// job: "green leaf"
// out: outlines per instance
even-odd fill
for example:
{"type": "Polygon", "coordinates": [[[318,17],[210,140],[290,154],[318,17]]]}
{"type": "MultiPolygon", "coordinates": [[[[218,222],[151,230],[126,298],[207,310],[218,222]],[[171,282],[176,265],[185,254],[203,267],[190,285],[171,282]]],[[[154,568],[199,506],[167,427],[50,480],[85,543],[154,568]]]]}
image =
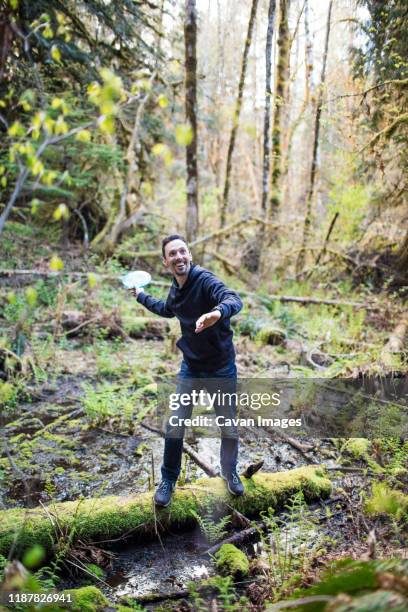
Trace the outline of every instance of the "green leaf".
{"type": "Polygon", "coordinates": [[[8,302],[12,305],[15,305],[17,302],[17,298],[14,292],[10,292],[7,294],[7,298],[8,302]]]}
{"type": "Polygon", "coordinates": [[[90,130],[83,129],[77,133],[75,139],[80,142],[90,142],[91,138],[91,133],[88,131],[90,130]]]}
{"type": "Polygon", "coordinates": [[[96,275],[92,273],[88,273],[88,284],[91,289],[95,287],[97,283],[97,279],[96,275]]]}
{"type": "Polygon", "coordinates": [[[34,198],[31,202],[31,212],[32,214],[36,214],[40,205],[42,204],[42,201],[37,198],[34,198]]]}
{"type": "Polygon", "coordinates": [[[194,136],[192,128],[189,124],[181,124],[176,127],[175,131],[176,141],[178,145],[184,146],[188,146],[192,141],[194,136]]]}
{"type": "Polygon", "coordinates": [[[19,137],[24,136],[25,132],[25,130],[23,126],[19,121],[16,121],[9,127],[8,132],[9,136],[14,137],[19,137]]]}
{"type": "Polygon", "coordinates": [[[115,124],[113,116],[109,115],[105,116],[104,116],[99,119],[98,124],[99,128],[102,133],[113,134],[115,128],[115,124]]]}
{"type": "Polygon", "coordinates": [[[69,211],[68,207],[63,203],[62,203],[58,205],[58,207],[54,210],[53,214],[53,218],[56,220],[60,220],[61,218],[68,219],[70,214],[69,211]]]}
{"type": "Polygon", "coordinates": [[[166,165],[172,164],[171,163],[173,159],[171,151],[169,147],[165,144],[161,143],[156,143],[152,148],[152,152],[154,156],[156,156],[161,157],[164,161],[166,165]]]}
{"type": "Polygon", "coordinates": [[[43,547],[37,544],[36,544],[24,554],[23,561],[24,566],[29,569],[34,569],[40,565],[45,557],[45,551],[43,547]]]}
{"type": "Polygon", "coordinates": [[[158,104],[160,108],[164,108],[163,109],[168,107],[169,102],[166,96],[162,95],[160,95],[158,99],[158,104]]]}
{"type": "Polygon", "coordinates": [[[55,45],[54,44],[51,48],[51,57],[52,57],[54,61],[59,62],[57,63],[61,62],[61,53],[59,48],[55,45]]]}
{"type": "Polygon", "coordinates": [[[25,292],[25,294],[26,300],[29,305],[29,306],[33,307],[36,305],[37,299],[37,291],[32,287],[28,287],[25,292]]]}
{"type": "Polygon", "coordinates": [[[62,270],[63,270],[64,266],[63,261],[57,256],[59,255],[53,255],[50,261],[49,268],[54,272],[58,272],[62,270]]]}

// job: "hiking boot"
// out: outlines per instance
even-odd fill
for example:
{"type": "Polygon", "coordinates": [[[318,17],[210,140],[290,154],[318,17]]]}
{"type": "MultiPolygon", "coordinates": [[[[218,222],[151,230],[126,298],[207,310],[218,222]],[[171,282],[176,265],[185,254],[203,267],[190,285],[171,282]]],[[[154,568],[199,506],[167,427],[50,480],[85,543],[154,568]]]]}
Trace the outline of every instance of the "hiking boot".
{"type": "Polygon", "coordinates": [[[241,480],[237,473],[235,469],[234,471],[227,473],[222,473],[222,478],[226,481],[228,490],[232,495],[236,496],[240,496],[244,495],[244,487],[241,480]]]}
{"type": "Polygon", "coordinates": [[[171,497],[175,487],[175,483],[172,481],[166,479],[162,479],[157,488],[154,497],[154,501],[157,506],[164,507],[168,506],[171,500],[171,497]]]}

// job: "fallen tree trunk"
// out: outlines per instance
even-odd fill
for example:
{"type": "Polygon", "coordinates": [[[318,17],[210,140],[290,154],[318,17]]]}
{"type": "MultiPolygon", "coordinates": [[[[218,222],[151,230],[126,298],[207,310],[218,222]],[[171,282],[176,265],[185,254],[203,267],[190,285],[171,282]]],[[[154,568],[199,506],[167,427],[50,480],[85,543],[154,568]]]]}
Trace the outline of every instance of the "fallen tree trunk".
{"type": "MultiPolygon", "coordinates": [[[[358,308],[365,308],[369,310],[374,309],[375,307],[366,303],[329,299],[325,299],[309,297],[291,296],[269,294],[264,296],[257,295],[258,299],[269,301],[291,302],[303,304],[321,304],[337,306],[337,307],[348,306],[358,308]]],[[[243,295],[252,296],[255,294],[242,291],[239,292],[243,295]]]]}
{"type": "Polygon", "coordinates": [[[201,515],[211,510],[215,513],[226,514],[233,508],[247,515],[254,516],[271,507],[278,509],[284,506],[292,495],[302,490],[306,500],[312,500],[330,495],[331,484],[319,466],[308,466],[284,472],[270,473],[258,473],[249,479],[244,479],[245,495],[237,498],[230,496],[221,478],[203,478],[189,485],[177,488],[170,507],[158,510],[153,508],[151,492],[125,496],[112,496],[59,503],[34,509],[14,509],[3,511],[0,520],[0,554],[7,556],[11,549],[17,555],[36,544],[42,545],[49,555],[54,553],[60,540],[72,544],[76,541],[91,542],[107,542],[132,536],[141,539],[156,537],[159,530],[187,527],[195,522],[192,511],[201,515]]]}
{"type": "Polygon", "coordinates": [[[108,337],[122,336],[123,337],[152,339],[154,338],[163,339],[169,331],[169,325],[166,320],[154,317],[135,317],[127,319],[122,319],[116,310],[108,312],[102,311],[97,311],[93,314],[89,315],[83,311],[71,310],[62,312],[61,321],[62,327],[65,331],[65,335],[71,337],[80,335],[90,332],[89,328],[105,329],[108,337]]]}

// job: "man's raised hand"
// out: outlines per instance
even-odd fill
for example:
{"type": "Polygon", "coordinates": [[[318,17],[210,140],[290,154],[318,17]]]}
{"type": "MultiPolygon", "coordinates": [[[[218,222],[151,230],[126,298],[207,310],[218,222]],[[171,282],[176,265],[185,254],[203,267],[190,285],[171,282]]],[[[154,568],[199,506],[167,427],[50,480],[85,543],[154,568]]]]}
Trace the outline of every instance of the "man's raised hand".
{"type": "Polygon", "coordinates": [[[137,298],[140,293],[143,292],[143,288],[134,287],[128,290],[133,297],[137,298]]]}
{"type": "Polygon", "coordinates": [[[215,324],[221,317],[221,313],[219,310],[215,310],[208,313],[202,314],[196,322],[196,326],[195,333],[200,333],[205,329],[215,324]]]}

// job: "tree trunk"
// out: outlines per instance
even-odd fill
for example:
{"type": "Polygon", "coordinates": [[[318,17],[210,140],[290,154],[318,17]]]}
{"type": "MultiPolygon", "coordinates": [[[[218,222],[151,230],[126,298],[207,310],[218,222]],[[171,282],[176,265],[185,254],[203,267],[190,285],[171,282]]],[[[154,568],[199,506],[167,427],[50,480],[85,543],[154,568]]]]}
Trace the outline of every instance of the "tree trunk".
{"type": "Polygon", "coordinates": [[[276,0],[270,0],[268,12],[268,22],[266,40],[266,77],[265,100],[264,126],[263,135],[263,162],[262,185],[262,193],[261,208],[264,215],[266,214],[266,210],[269,192],[270,153],[270,123],[271,103],[272,91],[271,86],[272,64],[272,47],[274,23],[276,4],[276,0]]]}
{"type": "Polygon", "coordinates": [[[309,236],[312,217],[312,203],[314,192],[318,161],[319,136],[325,84],[330,32],[331,26],[331,17],[333,0],[330,0],[328,11],[325,42],[322,69],[317,101],[314,125],[314,132],[312,156],[312,161],[310,173],[310,178],[308,190],[306,196],[306,211],[303,234],[302,246],[297,259],[296,266],[296,272],[300,272],[304,265],[305,255],[305,248],[307,244],[309,236]]]}
{"type": "Polygon", "coordinates": [[[283,472],[271,473],[256,473],[252,478],[244,479],[245,496],[236,498],[231,496],[221,478],[203,478],[189,485],[177,488],[169,508],[153,510],[151,492],[125,496],[109,496],[57,503],[48,508],[44,506],[33,509],[16,508],[2,511],[0,522],[0,554],[6,556],[12,548],[16,555],[36,544],[43,546],[49,555],[55,552],[58,537],[64,538],[69,533],[71,545],[76,541],[108,543],[121,538],[131,537],[144,541],[148,538],[157,537],[158,530],[185,527],[195,522],[192,512],[202,515],[211,510],[215,513],[228,513],[232,508],[252,517],[269,508],[282,508],[295,493],[302,491],[307,501],[328,496],[331,490],[331,483],[323,474],[323,470],[316,466],[307,466],[283,472]]]}
{"type": "MultiPolygon", "coordinates": [[[[305,0],[304,11],[305,46],[305,92],[303,102],[298,114],[288,129],[286,140],[286,153],[282,165],[282,175],[286,177],[288,175],[289,171],[292,149],[294,135],[301,122],[310,102],[313,91],[312,77],[313,69],[313,62],[312,43],[310,35],[309,20],[309,7],[308,0],[305,0]]],[[[287,181],[286,182],[285,194],[288,188],[287,181]]]]}
{"type": "Polygon", "coordinates": [[[197,84],[196,80],[197,60],[196,54],[197,32],[197,27],[196,4],[195,0],[186,0],[185,9],[184,34],[185,48],[185,106],[187,122],[191,129],[192,135],[191,142],[186,145],[186,157],[187,179],[186,187],[187,197],[186,224],[186,235],[187,241],[192,241],[197,235],[199,223],[198,194],[197,140],[197,84]]]}
{"type": "MultiPolygon", "coordinates": [[[[271,150],[270,139],[270,125],[271,107],[272,89],[271,85],[272,77],[272,50],[274,26],[276,6],[276,0],[270,0],[268,12],[268,21],[266,37],[265,56],[266,75],[265,92],[265,103],[263,133],[263,153],[262,176],[261,213],[265,219],[267,211],[267,205],[269,192],[270,172],[270,154],[271,150]]],[[[244,263],[245,268],[251,272],[255,272],[259,269],[260,255],[265,236],[265,227],[263,224],[259,229],[256,240],[249,244],[245,254],[244,263]]]]}
{"type": "Polygon", "coordinates": [[[272,133],[271,187],[268,214],[269,220],[275,216],[280,206],[280,181],[282,166],[281,153],[282,139],[281,124],[285,101],[285,97],[288,79],[290,56],[290,40],[288,22],[290,0],[281,0],[280,5],[280,18],[277,44],[278,48],[277,70],[275,82],[274,109],[274,115],[272,133]]]}
{"type": "Polygon", "coordinates": [[[230,186],[230,182],[232,163],[232,157],[234,150],[242,103],[246,72],[247,68],[249,51],[251,44],[258,3],[258,0],[252,0],[252,4],[246,39],[244,49],[237,98],[234,112],[233,121],[228,149],[226,167],[225,180],[224,184],[223,197],[220,214],[220,227],[223,228],[226,222],[226,215],[227,211],[230,186]]]}

